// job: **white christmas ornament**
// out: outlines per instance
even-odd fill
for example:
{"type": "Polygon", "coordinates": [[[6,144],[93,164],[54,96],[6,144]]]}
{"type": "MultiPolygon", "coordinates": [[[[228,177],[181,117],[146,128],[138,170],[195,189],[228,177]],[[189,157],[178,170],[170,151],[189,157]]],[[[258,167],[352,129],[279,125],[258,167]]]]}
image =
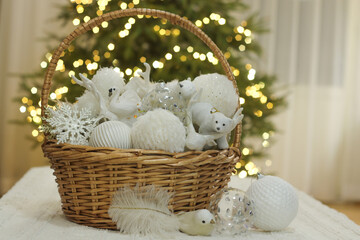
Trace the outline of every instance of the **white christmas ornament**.
{"type": "Polygon", "coordinates": [[[205,102],[209,103],[219,111],[228,117],[232,117],[236,110],[238,105],[239,99],[232,82],[224,75],[216,74],[218,73],[209,74],[201,75],[195,78],[193,82],[197,90],[203,89],[202,94],[198,102],[205,102]]]}
{"type": "Polygon", "coordinates": [[[182,122],[174,114],[167,110],[161,109],[157,109],[148,112],[144,115],[139,117],[133,125],[131,132],[131,136],[133,147],[136,148],[154,150],[161,150],[171,152],[184,152],[186,132],[185,128],[182,122]]]}
{"type": "MultiPolygon", "coordinates": [[[[91,88],[88,88],[88,86],[82,82],[75,78],[75,76],[72,76],[73,80],[81,86],[87,88],[83,95],[77,98],[78,102],[75,104],[80,108],[89,108],[93,117],[97,115],[101,112],[101,105],[104,105],[107,101],[109,97],[109,89],[114,88],[118,89],[122,93],[124,92],[124,88],[125,84],[124,80],[119,73],[112,68],[106,68],[106,67],[98,70],[91,80],[87,79],[89,84],[91,84],[91,88]],[[103,103],[99,102],[103,100],[103,103]]],[[[80,78],[84,81],[83,77],[80,78]]]]}
{"type": "Polygon", "coordinates": [[[45,122],[43,126],[43,131],[48,133],[57,139],[58,143],[67,143],[77,145],[88,145],[88,141],[90,134],[96,126],[98,124],[99,118],[95,118],[91,116],[91,112],[86,108],[79,109],[77,106],[66,102],[59,102],[57,109],[55,110],[50,107],[46,107],[45,122]]]}
{"type": "Polygon", "coordinates": [[[214,228],[215,224],[214,216],[206,209],[203,209],[191,212],[181,213],[177,216],[180,222],[180,231],[181,231],[190,235],[200,235],[207,236],[211,235],[212,232],[214,228]]]}
{"type": "Polygon", "coordinates": [[[97,126],[91,134],[89,144],[95,147],[111,147],[116,148],[127,149],[131,148],[131,129],[125,123],[118,121],[107,121],[97,126]]]}
{"type": "Polygon", "coordinates": [[[295,189],[288,183],[279,177],[259,175],[258,180],[253,182],[246,193],[252,203],[252,221],[255,227],[267,231],[278,231],[286,228],[297,215],[298,207],[298,198],[295,189]]]}

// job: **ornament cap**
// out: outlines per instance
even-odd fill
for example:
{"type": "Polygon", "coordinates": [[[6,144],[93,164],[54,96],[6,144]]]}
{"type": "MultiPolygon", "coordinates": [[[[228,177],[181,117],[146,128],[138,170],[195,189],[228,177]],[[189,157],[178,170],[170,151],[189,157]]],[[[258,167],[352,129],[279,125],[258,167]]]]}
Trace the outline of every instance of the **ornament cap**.
{"type": "Polygon", "coordinates": [[[258,180],[263,178],[265,175],[261,174],[262,173],[257,173],[257,178],[258,180]]]}

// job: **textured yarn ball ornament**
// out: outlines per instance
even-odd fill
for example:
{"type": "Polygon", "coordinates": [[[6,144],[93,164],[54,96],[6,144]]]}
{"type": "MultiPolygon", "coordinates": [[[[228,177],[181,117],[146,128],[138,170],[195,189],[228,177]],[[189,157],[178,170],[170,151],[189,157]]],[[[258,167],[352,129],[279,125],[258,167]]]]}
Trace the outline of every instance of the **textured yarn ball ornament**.
{"type": "Polygon", "coordinates": [[[258,180],[253,182],[246,193],[252,203],[252,209],[253,214],[252,219],[253,225],[258,228],[267,231],[278,231],[286,228],[292,221],[296,217],[298,209],[298,198],[295,189],[288,183],[279,177],[259,175],[258,180]]]}
{"type": "Polygon", "coordinates": [[[131,132],[132,143],[134,148],[153,150],[161,150],[171,152],[184,152],[186,134],[185,128],[182,122],[174,114],[167,110],[161,109],[156,109],[152,111],[148,111],[145,115],[138,117],[137,121],[133,125],[131,132]]]}
{"type": "Polygon", "coordinates": [[[231,118],[237,109],[239,98],[234,87],[232,82],[224,75],[216,74],[218,73],[209,74],[201,75],[195,78],[193,82],[198,92],[201,88],[202,90],[201,96],[199,102],[205,102],[209,103],[219,111],[229,118],[231,118]]]}
{"type": "Polygon", "coordinates": [[[92,133],[90,137],[90,141],[89,142],[90,146],[99,147],[111,147],[116,148],[127,149],[131,148],[131,130],[129,126],[124,123],[120,121],[107,121],[97,126],[92,133]]]}

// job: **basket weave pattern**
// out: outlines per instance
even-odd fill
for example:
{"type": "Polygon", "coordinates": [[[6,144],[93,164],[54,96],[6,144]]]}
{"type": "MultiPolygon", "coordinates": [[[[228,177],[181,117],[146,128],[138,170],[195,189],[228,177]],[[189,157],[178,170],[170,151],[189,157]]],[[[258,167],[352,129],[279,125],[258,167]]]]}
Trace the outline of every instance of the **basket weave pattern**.
{"type": "MultiPolygon", "coordinates": [[[[46,140],[42,147],[44,153],[50,160],[59,189],[64,214],[71,221],[93,227],[111,229],[116,229],[116,225],[112,222],[107,213],[113,193],[120,187],[127,185],[133,186],[137,184],[144,185],[155,184],[176,193],[169,203],[169,208],[174,211],[189,211],[207,208],[212,195],[225,186],[229,180],[234,168],[235,163],[239,161],[240,155],[239,147],[240,143],[241,126],[237,125],[235,131],[233,147],[225,150],[191,151],[180,153],[172,153],[156,150],[131,149],[99,148],[66,144],[58,144],[53,140],[46,140]]],[[[232,81],[237,92],[236,83],[230,67],[225,57],[212,40],[203,32],[189,21],[177,15],[162,11],[150,9],[128,9],[110,12],[81,25],[66,37],[54,53],[46,73],[41,96],[43,114],[48,102],[52,78],[55,72],[56,65],[62,52],[69,46],[72,41],[82,34],[105,21],[123,17],[141,15],[147,15],[168,19],[173,25],[178,25],[191,32],[209,46],[222,65],[228,78],[232,81]]]]}

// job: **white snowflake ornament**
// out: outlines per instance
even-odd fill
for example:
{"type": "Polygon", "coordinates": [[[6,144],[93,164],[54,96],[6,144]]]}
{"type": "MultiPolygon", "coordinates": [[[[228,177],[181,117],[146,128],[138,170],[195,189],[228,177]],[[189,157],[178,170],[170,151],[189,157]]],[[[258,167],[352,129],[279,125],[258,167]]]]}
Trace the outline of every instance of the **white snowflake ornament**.
{"type": "Polygon", "coordinates": [[[45,124],[43,127],[44,132],[48,133],[56,139],[58,143],[67,143],[77,145],[88,145],[88,140],[92,131],[97,125],[99,118],[92,117],[91,111],[87,108],[83,108],[79,109],[76,105],[73,105],[69,103],[60,103],[57,109],[55,110],[49,107],[46,108],[45,124]]]}

